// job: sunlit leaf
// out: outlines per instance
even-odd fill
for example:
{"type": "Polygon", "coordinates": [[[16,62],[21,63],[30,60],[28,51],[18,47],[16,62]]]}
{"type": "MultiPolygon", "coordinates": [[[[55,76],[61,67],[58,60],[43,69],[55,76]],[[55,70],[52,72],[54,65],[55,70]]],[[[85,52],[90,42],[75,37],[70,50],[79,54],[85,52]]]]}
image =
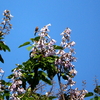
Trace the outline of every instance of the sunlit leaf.
{"type": "Polygon", "coordinates": [[[34,46],[30,46],[26,48],[29,52],[33,47],[34,46]]]}
{"type": "Polygon", "coordinates": [[[38,36],[34,38],[29,39],[33,42],[36,41],[39,41],[40,37],[41,36],[38,36]]]}
{"type": "Polygon", "coordinates": [[[34,76],[34,73],[29,74],[33,76],[34,76]]]}
{"type": "Polygon", "coordinates": [[[17,48],[19,48],[23,46],[29,45],[30,43],[31,42],[26,42],[24,43],[17,48]]]}
{"type": "Polygon", "coordinates": [[[62,51],[63,47],[55,45],[53,45],[54,47],[54,49],[61,49],[62,51]]]}
{"type": "Polygon", "coordinates": [[[39,74],[45,76],[43,77],[47,77],[47,74],[46,73],[42,71],[38,71],[39,74]]]}

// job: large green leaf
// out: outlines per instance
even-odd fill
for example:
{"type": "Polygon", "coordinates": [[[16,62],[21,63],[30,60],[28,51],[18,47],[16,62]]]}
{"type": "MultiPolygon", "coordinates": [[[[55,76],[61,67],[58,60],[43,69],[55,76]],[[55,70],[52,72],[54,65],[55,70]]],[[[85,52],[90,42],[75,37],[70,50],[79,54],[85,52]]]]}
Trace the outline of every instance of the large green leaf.
{"type": "Polygon", "coordinates": [[[3,64],[4,62],[4,61],[0,53],[0,60],[3,64]]]}
{"type": "Polygon", "coordinates": [[[47,78],[43,76],[40,77],[42,77],[42,81],[46,82],[47,84],[52,85],[51,80],[50,80],[47,78]]]}
{"type": "Polygon", "coordinates": [[[24,43],[17,48],[19,48],[30,44],[30,42],[26,42],[24,43]]]}
{"type": "Polygon", "coordinates": [[[36,41],[39,41],[40,37],[41,36],[38,36],[34,38],[29,39],[33,42],[36,41]]]}
{"type": "Polygon", "coordinates": [[[8,50],[10,53],[10,48],[8,46],[1,42],[0,45],[0,46],[4,51],[8,50]]]}
{"type": "Polygon", "coordinates": [[[93,93],[92,92],[89,92],[84,96],[87,97],[93,96],[93,93]]]}
{"type": "Polygon", "coordinates": [[[10,79],[15,75],[13,74],[12,74],[7,77],[9,79],[10,79]]]}

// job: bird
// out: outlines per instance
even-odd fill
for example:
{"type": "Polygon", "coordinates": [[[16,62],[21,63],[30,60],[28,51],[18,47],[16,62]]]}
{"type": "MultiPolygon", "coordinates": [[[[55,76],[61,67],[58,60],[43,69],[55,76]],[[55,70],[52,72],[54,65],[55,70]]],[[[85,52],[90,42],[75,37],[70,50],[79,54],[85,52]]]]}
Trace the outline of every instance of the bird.
{"type": "Polygon", "coordinates": [[[34,36],[36,36],[36,32],[37,33],[39,29],[38,25],[35,29],[34,36]]]}

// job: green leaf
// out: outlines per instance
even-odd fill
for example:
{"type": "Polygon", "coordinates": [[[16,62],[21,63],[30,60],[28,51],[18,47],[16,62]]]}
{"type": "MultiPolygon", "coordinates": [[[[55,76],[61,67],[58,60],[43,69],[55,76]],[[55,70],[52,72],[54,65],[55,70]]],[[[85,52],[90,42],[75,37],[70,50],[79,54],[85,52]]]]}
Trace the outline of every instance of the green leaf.
{"type": "Polygon", "coordinates": [[[37,72],[41,75],[39,76],[44,75],[42,76],[47,77],[47,74],[46,73],[42,71],[39,71],[37,72]]]}
{"type": "Polygon", "coordinates": [[[51,80],[50,80],[47,78],[43,76],[42,77],[42,81],[46,82],[47,84],[52,85],[51,80]]]}
{"type": "Polygon", "coordinates": [[[8,50],[10,53],[10,48],[8,46],[1,42],[0,45],[0,46],[4,51],[8,50]]]}
{"type": "Polygon", "coordinates": [[[63,72],[61,75],[64,80],[68,80],[68,76],[67,78],[66,76],[63,72]]]}
{"type": "Polygon", "coordinates": [[[100,97],[98,96],[93,97],[95,98],[89,99],[92,100],[100,100],[100,97]]]}
{"type": "Polygon", "coordinates": [[[10,79],[15,75],[13,74],[12,74],[7,77],[9,79],[10,79]]]}
{"type": "Polygon", "coordinates": [[[34,73],[29,74],[33,76],[36,74],[34,73]]]}
{"type": "Polygon", "coordinates": [[[36,41],[39,41],[40,37],[41,36],[38,36],[34,38],[29,39],[33,42],[36,41]]]}
{"type": "Polygon", "coordinates": [[[84,96],[87,97],[93,96],[93,93],[92,92],[89,92],[84,96]]]}
{"type": "Polygon", "coordinates": [[[59,49],[63,50],[63,47],[55,45],[53,45],[54,47],[54,49],[59,49]]]}
{"type": "Polygon", "coordinates": [[[50,96],[49,99],[52,100],[58,97],[53,96],[50,96]]]}
{"type": "Polygon", "coordinates": [[[96,86],[94,90],[94,92],[99,94],[100,92],[100,86],[96,86]]]}
{"type": "Polygon", "coordinates": [[[0,37],[0,39],[5,39],[2,37],[0,37]]]}
{"type": "Polygon", "coordinates": [[[4,61],[0,53],[0,60],[3,64],[4,62],[4,61]]]}
{"type": "Polygon", "coordinates": [[[29,52],[33,47],[34,46],[30,46],[26,48],[29,52]]]}
{"type": "Polygon", "coordinates": [[[24,43],[17,48],[19,48],[23,46],[29,45],[30,43],[31,42],[26,42],[24,43]]]}

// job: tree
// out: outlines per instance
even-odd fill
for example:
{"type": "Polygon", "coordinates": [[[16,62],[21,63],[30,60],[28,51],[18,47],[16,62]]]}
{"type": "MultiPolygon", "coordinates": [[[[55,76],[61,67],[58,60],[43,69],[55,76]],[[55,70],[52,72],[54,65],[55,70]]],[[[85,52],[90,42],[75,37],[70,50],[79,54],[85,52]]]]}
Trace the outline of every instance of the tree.
{"type": "MultiPolygon", "coordinates": [[[[30,50],[29,59],[21,64],[16,64],[17,67],[12,70],[12,74],[8,76],[9,82],[7,82],[4,80],[3,79],[4,72],[1,67],[0,70],[1,75],[0,84],[0,100],[5,100],[3,99],[10,100],[54,100],[52,99],[57,98],[60,100],[82,100],[86,97],[84,96],[91,96],[94,94],[86,91],[88,90],[82,89],[84,90],[78,90],[78,88],[73,89],[72,86],[76,83],[73,79],[77,73],[76,69],[75,71],[75,66],[71,63],[77,60],[76,59],[73,55],[75,52],[73,48],[73,47],[75,44],[75,42],[70,40],[71,29],[67,27],[60,35],[62,35],[62,40],[60,46],[56,45],[56,40],[52,39],[49,35],[48,33],[49,31],[49,26],[51,26],[51,24],[47,24],[47,25],[40,29],[38,28],[35,29],[35,35],[37,34],[39,35],[34,38],[31,38],[30,41],[28,41],[19,46],[19,48],[27,45],[31,45],[26,49],[30,50]],[[54,83],[54,77],[56,77],[58,78],[59,88],[56,92],[57,93],[53,93],[54,83]],[[46,85],[50,85],[51,87],[49,91],[45,91],[45,93],[39,93],[41,92],[44,86],[44,91],[46,86],[46,85]],[[66,51],[66,48],[68,52],[64,52],[66,51]]],[[[9,34],[10,29],[12,28],[12,24],[10,24],[10,21],[13,16],[11,15],[9,10],[5,10],[3,14],[4,16],[3,20],[5,20],[1,23],[0,30],[0,50],[2,51],[6,51],[6,50],[10,51],[10,48],[5,44],[3,40],[5,35],[9,34]]],[[[1,53],[0,56],[0,60],[3,64],[4,62],[4,58],[3,60],[1,53]]]]}

